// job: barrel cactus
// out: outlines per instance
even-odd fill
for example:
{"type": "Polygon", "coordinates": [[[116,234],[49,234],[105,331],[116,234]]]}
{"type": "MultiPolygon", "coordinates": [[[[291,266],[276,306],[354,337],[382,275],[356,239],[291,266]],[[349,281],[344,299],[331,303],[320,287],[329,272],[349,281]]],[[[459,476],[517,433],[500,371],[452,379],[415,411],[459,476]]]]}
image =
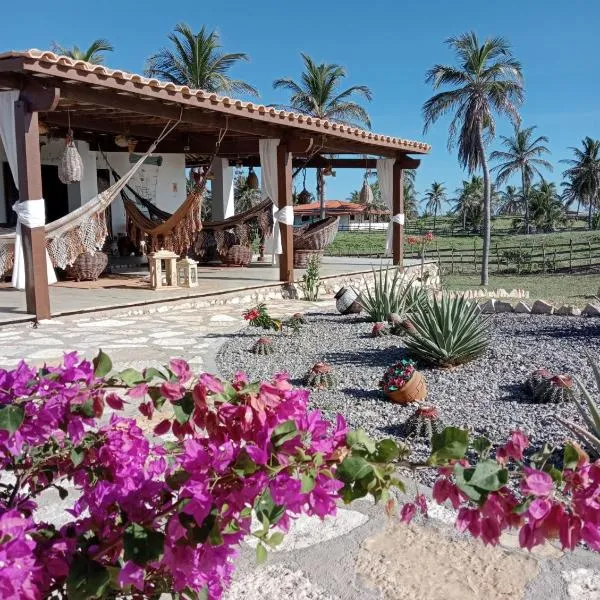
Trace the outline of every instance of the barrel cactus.
{"type": "Polygon", "coordinates": [[[567,402],[573,400],[575,393],[572,377],[563,375],[556,375],[541,382],[535,390],[533,398],[535,402],[542,403],[552,403],[557,404],[567,402]]]}
{"type": "Polygon", "coordinates": [[[272,343],[270,339],[265,337],[260,337],[251,348],[251,352],[258,355],[269,355],[274,353],[274,348],[272,343]]]}
{"type": "Polygon", "coordinates": [[[385,323],[375,323],[372,329],[371,333],[371,337],[382,337],[386,335],[389,335],[390,331],[386,325],[385,323]]]}
{"type": "Polygon", "coordinates": [[[420,406],[404,423],[404,430],[407,437],[422,438],[426,438],[430,440],[434,434],[440,433],[445,427],[439,417],[438,409],[434,406],[420,406]]]}
{"type": "Polygon", "coordinates": [[[405,335],[409,331],[416,331],[414,327],[408,318],[404,315],[400,315],[396,313],[391,313],[388,317],[388,322],[390,325],[390,333],[394,335],[398,335],[400,336],[405,335]]]}
{"type": "Polygon", "coordinates": [[[525,386],[528,392],[533,396],[534,396],[539,385],[552,378],[553,374],[546,369],[538,369],[530,374],[525,383],[525,386]]]}
{"type": "Polygon", "coordinates": [[[317,389],[332,389],[335,385],[335,379],[332,368],[331,366],[323,362],[319,362],[312,367],[306,376],[305,382],[307,386],[317,389]]]}

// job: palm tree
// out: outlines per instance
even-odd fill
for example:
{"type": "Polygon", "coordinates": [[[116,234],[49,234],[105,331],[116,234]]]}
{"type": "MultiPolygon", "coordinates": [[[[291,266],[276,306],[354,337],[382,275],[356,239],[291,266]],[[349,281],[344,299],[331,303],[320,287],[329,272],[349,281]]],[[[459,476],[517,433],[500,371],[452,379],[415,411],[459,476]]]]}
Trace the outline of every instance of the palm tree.
{"type": "MultiPolygon", "coordinates": [[[[284,107],[312,116],[355,126],[363,126],[370,127],[371,123],[367,111],[360,105],[351,99],[359,95],[369,101],[373,98],[370,89],[363,85],[356,85],[340,91],[340,87],[347,74],[344,68],[336,64],[323,63],[319,64],[315,63],[311,57],[302,53],[304,69],[299,83],[289,78],[281,78],[274,81],[273,85],[274,89],[285,89],[291,91],[290,104],[284,107]]],[[[324,218],[325,184],[323,169],[317,167],[317,196],[321,206],[321,218],[324,218]]]]}
{"type": "Polygon", "coordinates": [[[80,60],[94,64],[104,64],[104,52],[111,52],[115,49],[107,39],[95,39],[87,49],[82,49],[75,45],[70,48],[66,48],[55,42],[51,44],[51,50],[57,54],[69,57],[75,60],[80,60]]]}
{"type": "Polygon", "coordinates": [[[499,195],[501,203],[500,210],[500,214],[511,215],[520,214],[523,203],[523,196],[516,186],[511,185],[507,185],[504,191],[500,191],[499,195]]]}
{"type": "Polygon", "coordinates": [[[549,232],[554,231],[556,225],[565,221],[564,207],[556,188],[556,184],[542,180],[539,184],[531,188],[531,217],[536,226],[536,230],[540,231],[549,232]]]}
{"type": "Polygon", "coordinates": [[[591,230],[593,223],[593,210],[598,206],[600,199],[600,141],[587,136],[582,142],[582,149],[570,147],[575,155],[575,159],[567,159],[560,161],[571,166],[563,174],[569,183],[569,189],[572,199],[576,198],[583,204],[588,206],[588,225],[591,230]]]}
{"type": "Polygon", "coordinates": [[[434,216],[433,229],[434,235],[436,230],[436,221],[438,212],[441,212],[442,203],[446,201],[446,189],[442,183],[434,181],[431,185],[430,189],[425,192],[425,197],[424,199],[426,203],[425,208],[426,211],[434,216]]]}
{"type": "Polygon", "coordinates": [[[507,115],[515,124],[519,119],[516,106],[523,101],[522,66],[512,55],[509,44],[501,37],[486,39],[481,45],[474,31],[447,39],[447,43],[455,53],[460,65],[436,65],[426,73],[426,81],[432,84],[434,89],[449,85],[453,88],[436,94],[423,104],[424,132],[442,116],[454,110],[449,129],[449,148],[453,147],[458,131],[458,162],[471,173],[480,168],[483,173],[484,188],[483,235],[483,252],[481,276],[481,285],[487,285],[491,222],[491,200],[492,194],[486,147],[495,134],[494,112],[500,115],[507,115]]]}
{"type": "Polygon", "coordinates": [[[507,149],[503,151],[493,151],[490,156],[491,161],[502,161],[493,170],[498,171],[497,184],[502,184],[515,173],[520,173],[522,190],[525,209],[525,231],[529,234],[529,192],[534,175],[543,178],[540,168],[552,171],[552,165],[546,160],[540,157],[546,154],[550,154],[550,150],[544,144],[550,142],[546,136],[539,136],[533,139],[535,126],[523,129],[515,125],[514,136],[500,136],[501,144],[507,149]]]}
{"type": "Polygon", "coordinates": [[[164,48],[147,59],[146,74],[151,77],[155,77],[177,84],[216,93],[229,94],[238,93],[258,96],[257,90],[249,84],[240,80],[232,79],[227,73],[237,62],[249,60],[245,53],[222,53],[219,36],[216,31],[208,32],[204,25],[197,34],[185,23],[179,23],[168,37],[174,48],[164,48]]]}
{"type": "Polygon", "coordinates": [[[481,177],[473,175],[471,180],[463,180],[462,187],[456,190],[457,197],[454,200],[454,206],[451,212],[460,216],[462,220],[462,228],[466,232],[468,223],[472,229],[478,229],[481,218],[481,209],[483,202],[483,181],[481,177]]]}
{"type": "Polygon", "coordinates": [[[418,217],[418,206],[417,193],[415,187],[415,170],[404,170],[403,185],[403,193],[404,213],[407,219],[414,219],[418,217]]]}

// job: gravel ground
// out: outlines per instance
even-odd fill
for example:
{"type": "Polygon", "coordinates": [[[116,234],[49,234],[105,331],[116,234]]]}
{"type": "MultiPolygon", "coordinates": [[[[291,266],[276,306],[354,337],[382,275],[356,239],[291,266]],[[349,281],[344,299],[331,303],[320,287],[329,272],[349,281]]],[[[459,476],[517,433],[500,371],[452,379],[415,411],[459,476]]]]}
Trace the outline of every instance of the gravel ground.
{"type": "MultiPolygon", "coordinates": [[[[556,373],[577,375],[592,388],[593,377],[584,352],[600,356],[600,319],[588,318],[504,314],[492,316],[492,340],[487,354],[482,358],[451,370],[421,369],[427,380],[429,391],[428,403],[436,404],[445,424],[467,427],[476,434],[486,434],[491,440],[502,441],[515,427],[526,431],[536,446],[547,442],[558,444],[568,436],[562,426],[549,416],[557,414],[575,421],[581,420],[573,404],[549,405],[531,403],[522,389],[522,383],[531,371],[544,367],[556,373]]],[[[370,338],[371,325],[358,316],[343,316],[329,312],[306,314],[307,323],[299,334],[269,336],[275,347],[275,353],[269,356],[255,356],[248,348],[265,332],[251,327],[236,334],[223,345],[217,357],[217,365],[223,376],[228,377],[240,369],[249,373],[251,379],[266,378],[279,371],[287,371],[295,384],[300,385],[305,374],[314,363],[322,360],[333,365],[339,383],[333,391],[312,391],[310,402],[330,419],[340,411],[353,429],[361,427],[375,437],[392,437],[403,439],[403,423],[414,410],[414,406],[401,406],[390,403],[378,389],[378,381],[387,366],[405,355],[401,337],[370,338]]],[[[428,456],[428,444],[418,442],[410,444],[416,457],[428,456]]]]}

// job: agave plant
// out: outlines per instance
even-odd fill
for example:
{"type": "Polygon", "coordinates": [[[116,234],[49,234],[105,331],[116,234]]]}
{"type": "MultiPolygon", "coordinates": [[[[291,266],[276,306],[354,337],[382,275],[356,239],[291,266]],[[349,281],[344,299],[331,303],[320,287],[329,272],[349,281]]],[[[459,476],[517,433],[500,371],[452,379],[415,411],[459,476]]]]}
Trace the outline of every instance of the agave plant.
{"type": "Polygon", "coordinates": [[[367,315],[367,320],[375,323],[387,321],[390,314],[405,315],[411,312],[416,306],[427,303],[427,295],[424,289],[413,285],[414,278],[409,278],[404,274],[400,274],[396,267],[378,270],[373,269],[373,275],[374,283],[372,287],[366,286],[366,290],[359,294],[359,302],[367,315]]]}
{"type": "Polygon", "coordinates": [[[415,306],[411,316],[412,327],[407,329],[408,336],[406,342],[406,346],[410,354],[421,361],[434,366],[447,367],[463,364],[480,356],[486,351],[489,341],[489,320],[482,315],[476,302],[468,302],[464,296],[451,297],[445,294],[438,298],[434,297],[426,303],[415,306]]]}
{"type": "MultiPolygon", "coordinates": [[[[593,399],[590,393],[579,379],[575,378],[577,385],[581,391],[582,399],[575,397],[572,400],[576,405],[582,416],[585,423],[584,427],[555,415],[555,419],[565,426],[585,445],[597,456],[600,456],[600,409],[597,404],[593,399]]],[[[592,357],[588,355],[588,359],[593,372],[598,390],[600,390],[600,366],[593,361],[592,357]]]]}

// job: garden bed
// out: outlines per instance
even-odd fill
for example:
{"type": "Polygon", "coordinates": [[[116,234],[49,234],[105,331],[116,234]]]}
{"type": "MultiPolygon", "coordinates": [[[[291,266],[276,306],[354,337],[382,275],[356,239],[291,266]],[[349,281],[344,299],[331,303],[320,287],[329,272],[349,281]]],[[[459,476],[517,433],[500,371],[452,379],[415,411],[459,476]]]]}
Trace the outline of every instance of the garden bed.
{"type": "MultiPolygon", "coordinates": [[[[555,373],[577,375],[593,390],[593,377],[584,352],[600,355],[600,319],[529,315],[491,315],[492,331],[490,347],[484,357],[462,366],[447,370],[422,368],[430,390],[427,402],[439,407],[441,417],[446,424],[467,427],[477,434],[484,434],[494,441],[503,441],[515,427],[527,431],[536,446],[546,443],[557,444],[569,437],[564,428],[551,417],[554,413],[577,422],[581,420],[574,404],[536,404],[531,402],[522,388],[522,383],[530,372],[538,368],[546,368],[555,373]]],[[[276,352],[268,356],[257,356],[248,350],[265,331],[252,326],[238,333],[223,345],[217,357],[217,364],[222,376],[230,377],[238,370],[246,370],[252,380],[269,378],[274,372],[287,371],[295,385],[302,385],[303,377],[312,365],[322,360],[333,366],[338,383],[333,390],[311,391],[311,405],[322,410],[327,417],[333,419],[336,413],[343,413],[352,428],[363,428],[372,436],[404,439],[403,423],[415,409],[415,405],[401,406],[390,403],[378,388],[378,382],[386,367],[406,355],[402,338],[397,336],[369,337],[373,325],[359,316],[341,316],[333,312],[306,314],[307,322],[299,334],[268,333],[276,352]]],[[[418,458],[428,456],[428,444],[420,442],[410,444],[418,458]]]]}

